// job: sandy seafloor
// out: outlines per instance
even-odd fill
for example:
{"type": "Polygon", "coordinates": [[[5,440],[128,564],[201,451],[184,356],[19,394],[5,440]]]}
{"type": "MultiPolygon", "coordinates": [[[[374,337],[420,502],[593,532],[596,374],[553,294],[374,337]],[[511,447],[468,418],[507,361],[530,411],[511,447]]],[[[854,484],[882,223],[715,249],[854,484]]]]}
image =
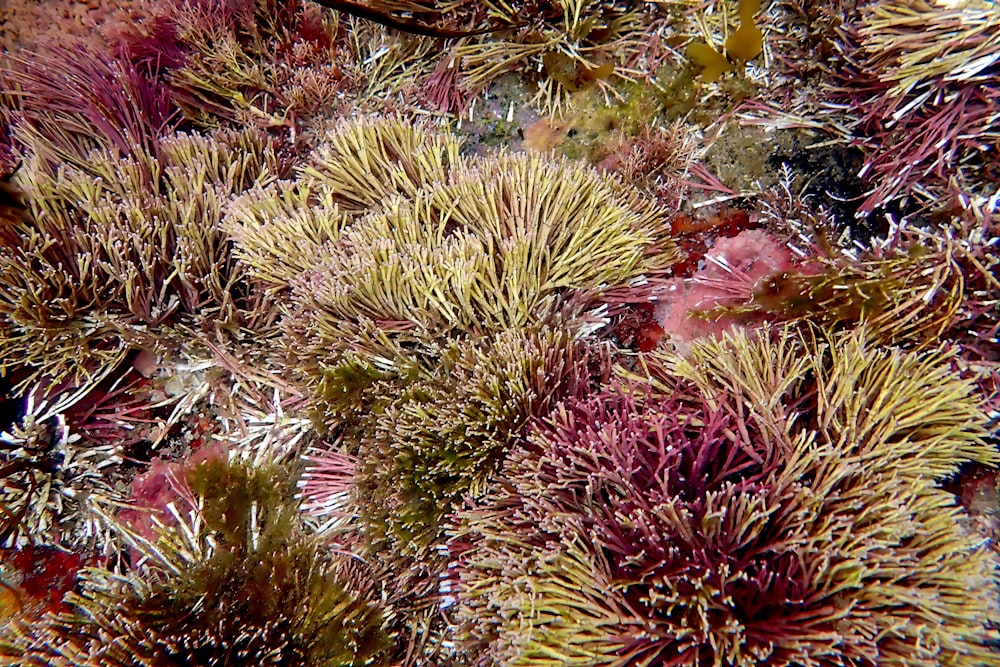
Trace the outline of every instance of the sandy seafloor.
{"type": "Polygon", "coordinates": [[[988,0],[708,2],[584,2],[574,23],[557,2],[454,4],[442,18],[394,14],[379,2],[358,3],[394,25],[469,32],[463,37],[417,35],[311,4],[262,0],[0,1],[0,176],[0,485],[0,665],[801,665],[1000,665],[1000,251],[1000,7],[988,0]]]}

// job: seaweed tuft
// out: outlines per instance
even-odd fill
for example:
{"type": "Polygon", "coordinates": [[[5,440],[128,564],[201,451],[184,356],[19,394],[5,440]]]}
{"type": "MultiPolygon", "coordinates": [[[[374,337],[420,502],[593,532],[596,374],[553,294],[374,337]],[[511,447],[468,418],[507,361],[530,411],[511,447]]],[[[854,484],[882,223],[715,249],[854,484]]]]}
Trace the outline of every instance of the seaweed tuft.
{"type": "Polygon", "coordinates": [[[450,580],[466,648],[498,664],[547,665],[553,659],[603,665],[686,664],[768,665],[839,664],[978,665],[991,660],[986,622],[996,611],[996,563],[963,523],[964,512],[938,484],[966,461],[996,465],[999,453],[984,441],[985,424],[970,383],[952,375],[943,353],[924,355],[871,348],[862,334],[797,339],[784,329],[778,337],[741,335],[695,344],[689,357],[654,352],[644,374],[622,373],[626,379],[608,391],[562,404],[529,434],[528,443],[509,455],[504,484],[457,513],[451,544],[450,580]]]}
{"type": "Polygon", "coordinates": [[[179,482],[179,501],[171,508],[178,523],[176,531],[162,531],[157,540],[137,545],[147,558],[137,571],[123,575],[96,567],[83,571],[79,591],[66,597],[72,611],[47,615],[31,626],[15,623],[0,635],[0,660],[19,656],[23,664],[112,665],[262,665],[351,666],[378,665],[386,647],[380,611],[373,595],[373,583],[359,566],[320,553],[319,545],[301,523],[295,503],[289,502],[294,486],[285,470],[274,466],[254,468],[215,456],[190,469],[179,482]]]}

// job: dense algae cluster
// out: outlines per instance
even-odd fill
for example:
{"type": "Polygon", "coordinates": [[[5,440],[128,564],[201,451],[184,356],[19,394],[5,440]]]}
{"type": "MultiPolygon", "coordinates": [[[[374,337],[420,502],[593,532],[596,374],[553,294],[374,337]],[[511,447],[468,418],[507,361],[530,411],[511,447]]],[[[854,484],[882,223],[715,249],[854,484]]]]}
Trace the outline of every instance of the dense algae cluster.
{"type": "Polygon", "coordinates": [[[824,3],[689,2],[631,3],[570,1],[453,3],[160,0],[137,21],[110,18],[73,43],[9,49],[1,62],[0,359],[4,391],[0,440],[0,665],[625,665],[886,667],[995,664],[1000,607],[997,480],[1000,391],[998,200],[980,152],[997,141],[1000,119],[983,102],[999,97],[997,22],[979,3],[876,3],[833,9],[824,3]],[[718,179],[706,164],[714,142],[753,126],[777,137],[787,131],[859,150],[865,158],[857,223],[834,220],[787,164],[748,191],[718,179]],[[955,43],[931,65],[909,53],[919,20],[955,43]],[[892,171],[874,128],[881,112],[900,123],[886,134],[910,168],[892,171]],[[965,98],[970,125],[956,135],[933,123],[965,98]],[[502,149],[477,144],[483,122],[515,128],[502,149]],[[679,116],[663,92],[683,88],[700,108],[679,116]],[[938,144],[934,154],[906,141],[902,127],[938,144]],[[925,90],[939,83],[955,94],[931,100],[925,90]]]}

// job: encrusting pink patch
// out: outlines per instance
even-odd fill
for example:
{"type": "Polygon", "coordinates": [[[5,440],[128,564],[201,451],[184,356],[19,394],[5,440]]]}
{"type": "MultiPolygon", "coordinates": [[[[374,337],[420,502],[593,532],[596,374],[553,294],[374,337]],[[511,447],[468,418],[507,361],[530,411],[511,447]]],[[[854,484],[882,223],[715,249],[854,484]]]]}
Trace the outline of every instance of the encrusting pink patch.
{"type": "Polygon", "coordinates": [[[708,334],[720,334],[730,328],[741,324],[740,319],[732,315],[722,315],[709,320],[702,314],[718,306],[736,306],[750,303],[753,297],[754,288],[760,279],[795,267],[792,254],[786,246],[765,230],[745,230],[733,237],[717,239],[703,260],[704,265],[689,279],[674,278],[656,296],[658,302],[653,317],[671,338],[680,341],[689,341],[708,334]]]}
{"type": "Polygon", "coordinates": [[[228,448],[225,444],[219,443],[212,446],[204,447],[193,453],[189,459],[178,461],[168,461],[158,457],[151,460],[147,471],[137,476],[132,483],[129,501],[133,508],[120,512],[118,519],[132,531],[146,540],[155,541],[158,535],[153,520],[154,515],[163,525],[174,525],[176,522],[166,508],[172,502],[178,510],[187,511],[187,506],[180,502],[190,495],[187,479],[188,473],[202,462],[226,457],[228,448]]]}

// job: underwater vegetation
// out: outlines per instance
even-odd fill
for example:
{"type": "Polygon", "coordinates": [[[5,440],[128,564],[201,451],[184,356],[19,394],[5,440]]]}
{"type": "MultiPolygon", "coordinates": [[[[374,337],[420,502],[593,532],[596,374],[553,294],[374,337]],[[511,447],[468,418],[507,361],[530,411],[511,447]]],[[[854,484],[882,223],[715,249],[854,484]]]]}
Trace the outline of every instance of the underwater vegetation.
{"type": "Polygon", "coordinates": [[[1000,273],[998,200],[987,150],[994,143],[995,21],[982,2],[824,3],[807,0],[424,2],[369,0],[104,0],[120,4],[120,18],[26,50],[0,42],[0,407],[0,665],[219,665],[879,667],[991,666],[1000,645],[1000,273]],[[841,191],[817,168],[856,151],[859,165],[837,164],[841,191]]]}
{"type": "Polygon", "coordinates": [[[92,361],[102,364],[121,359],[125,350],[151,328],[199,319],[214,326],[241,325],[241,282],[220,225],[225,199],[275,174],[279,167],[268,139],[254,131],[220,130],[211,135],[179,133],[156,138],[156,155],[138,151],[123,158],[97,148],[89,154],[86,166],[46,164],[46,155],[28,155],[15,181],[28,202],[26,213],[6,235],[11,238],[0,261],[0,315],[5,333],[0,345],[5,365],[16,359],[18,366],[57,380],[69,373],[81,377],[91,371],[92,361]]]}
{"type": "Polygon", "coordinates": [[[296,0],[242,0],[227,2],[169,0],[154,4],[140,22],[132,22],[117,35],[124,58],[141,70],[154,73],[188,120],[201,127],[213,128],[222,125],[257,128],[290,135],[294,145],[297,131],[322,109],[332,104],[351,76],[340,63],[345,61],[342,44],[337,42],[338,22],[335,13],[322,13],[315,4],[296,0]]]}
{"type": "Polygon", "coordinates": [[[954,192],[953,179],[967,179],[966,189],[978,189],[977,182],[986,185],[982,192],[989,193],[997,178],[995,160],[987,156],[1000,146],[1000,118],[996,106],[1000,95],[1000,75],[996,64],[1000,61],[1000,19],[994,2],[978,1],[950,7],[942,3],[880,3],[862,9],[861,20],[845,27],[843,41],[845,66],[838,98],[848,104],[855,119],[856,134],[869,137],[858,141],[868,156],[863,173],[879,185],[871,190],[860,208],[868,212],[884,201],[912,194],[922,201],[933,197],[938,191],[954,192]]]}
{"type": "Polygon", "coordinates": [[[284,470],[276,466],[252,468],[237,461],[227,461],[223,453],[176,475],[176,500],[167,507],[177,522],[174,531],[162,531],[157,541],[136,545],[147,559],[126,576],[99,567],[83,570],[78,591],[67,597],[68,611],[48,615],[39,625],[12,625],[0,641],[0,664],[41,665],[61,664],[114,666],[159,665],[371,665],[385,648],[377,603],[358,585],[365,581],[356,564],[322,554],[317,540],[302,527],[297,508],[289,501],[293,487],[284,470]]]}
{"type": "Polygon", "coordinates": [[[91,151],[101,150],[111,159],[134,157],[144,154],[157,158],[158,138],[174,128],[172,97],[154,73],[141,70],[125,59],[107,59],[95,45],[71,41],[59,52],[42,52],[30,57],[10,56],[0,74],[4,86],[2,115],[11,152],[24,152],[28,147],[45,168],[54,170],[63,163],[87,170],[91,151]]]}
{"type": "Polygon", "coordinates": [[[755,15],[760,9],[760,0],[742,0],[739,4],[739,27],[726,39],[721,53],[710,45],[705,43],[696,43],[689,46],[688,55],[695,64],[702,68],[702,79],[710,83],[717,80],[725,73],[739,71],[746,63],[760,55],[763,48],[763,33],[755,23],[755,15]]]}
{"type": "Polygon", "coordinates": [[[20,383],[46,376],[51,383],[70,375],[79,380],[121,362],[129,349],[163,342],[163,336],[143,337],[182,323],[213,330],[251,326],[254,318],[220,220],[229,197],[282,172],[272,139],[256,129],[219,129],[205,133],[178,130],[171,94],[156,77],[122,59],[106,62],[97,52],[72,45],[68,54],[48,54],[13,65],[2,73],[11,105],[5,109],[14,145],[20,147],[20,165],[9,180],[25,202],[21,215],[4,221],[3,251],[0,267],[3,368],[16,364],[20,383]]]}
{"type": "MultiPolygon", "coordinates": [[[[341,439],[340,447],[356,460],[353,493],[368,560],[385,564],[386,576],[402,579],[389,603],[431,607],[442,561],[436,552],[442,538],[441,520],[466,492],[486,484],[507,449],[533,417],[544,415],[560,397],[586,392],[602,375],[606,352],[574,337],[588,325],[589,312],[601,308],[601,292],[624,287],[633,279],[666,271],[677,255],[654,206],[618,183],[573,164],[524,154],[499,154],[486,159],[460,159],[454,138],[429,133],[397,119],[363,120],[345,122],[318,148],[301,175],[313,188],[330,191],[333,204],[360,217],[343,227],[336,242],[319,246],[314,266],[290,281],[288,317],[284,320],[291,366],[306,375],[319,421],[341,439]],[[353,165],[364,159],[364,171],[353,165]]],[[[260,270],[275,273],[267,262],[285,263],[273,253],[260,270]]]]}
{"type": "Polygon", "coordinates": [[[609,94],[615,94],[613,82],[632,79],[639,72],[630,66],[642,49],[642,29],[651,23],[657,11],[655,4],[575,0],[455,2],[410,2],[324,0],[321,4],[410,33],[456,39],[426,82],[438,90],[435,101],[446,111],[461,111],[465,100],[481,91],[501,75],[510,72],[534,73],[538,88],[534,98],[548,108],[557,109],[565,105],[567,95],[587,86],[597,86],[609,94]],[[460,90],[451,92],[449,83],[457,85],[460,90]]]}
{"type": "MultiPolygon", "coordinates": [[[[376,122],[352,120],[335,132],[329,146],[322,144],[301,174],[320,191],[329,188],[331,202],[347,214],[370,211],[343,228],[335,242],[321,246],[313,267],[291,282],[286,330],[293,365],[318,387],[325,411],[345,418],[358,408],[370,409],[385,393],[380,385],[366,399],[364,386],[382,379],[404,383],[435,367],[451,340],[473,339],[514,329],[537,327],[559,319],[562,328],[584,326],[588,311],[599,307],[601,292],[627,285],[630,280],[667,271],[678,255],[656,207],[625,187],[586,168],[529,154],[499,154],[486,159],[459,159],[454,139],[432,136],[392,118],[376,122]],[[361,143],[353,154],[336,146],[349,138],[361,143]],[[364,159],[365,170],[352,169],[352,161],[364,159]]],[[[267,262],[284,263],[280,254],[269,254],[257,270],[274,272],[267,262]]],[[[245,222],[239,234],[250,240],[252,226],[245,222]]],[[[251,242],[238,252],[260,254],[251,242]]]]}
{"type": "Polygon", "coordinates": [[[586,399],[569,399],[532,428],[526,443],[509,456],[503,485],[456,513],[449,576],[464,642],[492,664],[961,665],[985,664],[991,652],[977,637],[995,609],[995,599],[977,593],[978,585],[991,586],[994,565],[985,550],[955,522],[961,511],[937,483],[967,460],[996,461],[998,452],[984,441],[985,425],[970,384],[949,375],[946,353],[921,354],[871,348],[863,332],[817,340],[774,330],[697,343],[686,357],[654,353],[643,370],[586,399]]]}

